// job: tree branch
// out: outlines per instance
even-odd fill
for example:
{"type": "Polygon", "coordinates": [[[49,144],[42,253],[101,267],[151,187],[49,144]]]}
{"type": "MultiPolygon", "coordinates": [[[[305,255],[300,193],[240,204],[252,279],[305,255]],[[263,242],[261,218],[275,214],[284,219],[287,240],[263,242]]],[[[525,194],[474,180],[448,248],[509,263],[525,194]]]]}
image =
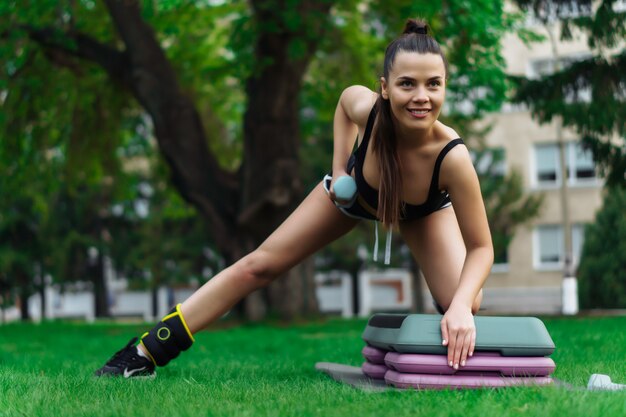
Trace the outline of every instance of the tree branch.
{"type": "MultiPolygon", "coordinates": [[[[175,73],[163,51],[151,27],[142,19],[137,1],[131,0],[104,0],[114,23],[126,47],[124,52],[103,44],[85,34],[77,32],[65,32],[51,28],[40,28],[24,25],[19,28],[25,30],[30,38],[41,45],[46,50],[91,61],[99,65],[114,79],[127,87],[152,118],[156,138],[163,155],[171,170],[173,183],[182,197],[196,207],[209,222],[216,241],[221,250],[233,252],[236,246],[232,234],[238,209],[237,181],[235,175],[222,169],[209,149],[201,119],[193,103],[179,88],[175,73]]],[[[61,64],[69,66],[67,61],[61,64]]]]}
{"type": "Polygon", "coordinates": [[[137,99],[151,116],[154,123],[156,137],[163,154],[171,169],[174,184],[184,198],[198,208],[201,213],[210,221],[216,240],[223,250],[234,251],[236,244],[232,236],[239,204],[237,181],[235,175],[222,169],[208,147],[205,133],[201,119],[191,99],[182,93],[179,87],[175,73],[160,44],[153,30],[141,17],[139,2],[135,0],[104,0],[116,28],[125,45],[133,92],[137,99]]]}
{"type": "MultiPolygon", "coordinates": [[[[130,88],[128,68],[126,55],[122,52],[114,48],[99,42],[93,38],[81,32],[65,32],[52,28],[37,28],[30,25],[20,25],[19,28],[27,32],[29,37],[47,50],[59,52],[66,55],[91,61],[102,67],[109,75],[113,79],[130,88]]],[[[66,66],[72,66],[62,62],[66,66]]]]}
{"type": "Polygon", "coordinates": [[[154,31],[142,18],[138,0],[105,0],[106,5],[112,18],[114,24],[126,47],[130,61],[130,65],[134,68],[149,68],[151,76],[155,78],[158,82],[165,82],[164,86],[169,86],[177,89],[176,75],[155,35],[154,31]],[[155,62],[162,64],[155,68],[150,66],[155,62]]]}

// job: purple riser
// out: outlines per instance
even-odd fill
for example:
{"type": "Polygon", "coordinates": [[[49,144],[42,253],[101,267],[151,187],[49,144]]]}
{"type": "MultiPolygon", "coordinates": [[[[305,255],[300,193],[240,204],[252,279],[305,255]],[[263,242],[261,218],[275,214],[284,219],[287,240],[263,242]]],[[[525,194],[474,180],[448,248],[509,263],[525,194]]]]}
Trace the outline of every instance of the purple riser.
{"type": "Polygon", "coordinates": [[[384,379],[386,373],[389,369],[384,365],[379,364],[375,364],[368,362],[364,362],[361,368],[364,374],[369,377],[373,379],[380,379],[380,380],[384,379]]]}
{"type": "Polygon", "coordinates": [[[385,364],[385,356],[388,351],[376,348],[369,346],[364,346],[361,353],[366,360],[374,364],[385,364]]]}
{"type": "Polygon", "coordinates": [[[552,379],[548,377],[528,377],[524,378],[518,377],[489,376],[437,375],[413,374],[400,373],[390,369],[385,375],[385,380],[387,384],[400,388],[431,389],[467,389],[490,388],[517,386],[538,386],[549,385],[553,383],[552,379]]]}
{"type": "Polygon", "coordinates": [[[458,370],[452,368],[447,364],[447,355],[417,354],[401,354],[390,351],[385,357],[385,363],[389,368],[402,373],[417,374],[458,375],[476,375],[480,373],[498,375],[523,377],[528,376],[547,376],[554,372],[556,366],[552,359],[544,357],[504,357],[497,354],[486,354],[478,352],[466,360],[466,365],[458,370]]]}

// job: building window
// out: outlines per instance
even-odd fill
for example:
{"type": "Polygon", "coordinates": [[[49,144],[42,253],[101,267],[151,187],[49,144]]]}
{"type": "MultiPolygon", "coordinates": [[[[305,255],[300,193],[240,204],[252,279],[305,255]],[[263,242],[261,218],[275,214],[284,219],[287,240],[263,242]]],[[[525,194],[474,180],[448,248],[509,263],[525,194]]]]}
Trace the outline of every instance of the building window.
{"type": "MultiPolygon", "coordinates": [[[[563,268],[565,253],[565,247],[563,229],[562,225],[540,225],[535,230],[535,248],[534,252],[535,264],[535,269],[559,269],[563,268]]],[[[572,241],[572,260],[574,268],[578,266],[582,249],[584,242],[584,224],[573,224],[571,237],[572,241]]]]}
{"type": "Polygon", "coordinates": [[[551,268],[558,269],[561,265],[563,261],[563,257],[564,249],[562,227],[557,225],[545,225],[537,227],[536,233],[536,266],[540,268],[551,268]]]}
{"type": "MultiPolygon", "coordinates": [[[[534,178],[535,184],[541,187],[551,187],[560,186],[561,182],[561,167],[559,155],[559,148],[557,144],[543,144],[535,146],[534,151],[535,164],[534,171],[534,178]]],[[[595,165],[590,151],[584,150],[580,144],[575,142],[568,142],[565,147],[568,184],[573,185],[595,184],[597,180],[595,165]]]]}
{"type": "MultiPolygon", "coordinates": [[[[557,67],[557,60],[552,57],[530,60],[527,65],[527,77],[530,79],[539,79],[554,74],[557,67]]],[[[567,91],[564,98],[566,103],[590,103],[592,100],[592,95],[591,86],[580,88],[575,91],[567,91]]],[[[584,52],[558,57],[559,70],[563,70],[569,67],[573,64],[577,62],[593,58],[592,54],[584,52]]]]}
{"type": "MultiPolygon", "coordinates": [[[[531,26],[544,25],[544,23],[553,24],[559,20],[579,18],[582,17],[589,17],[593,15],[593,10],[591,6],[591,2],[543,2],[538,11],[533,8],[527,9],[526,20],[526,25],[531,26]]],[[[618,10],[614,4],[613,9],[618,12],[618,10]]],[[[621,3],[621,0],[617,0],[617,4],[621,3]]]]}
{"type": "Polygon", "coordinates": [[[539,185],[557,185],[560,181],[560,166],[558,148],[556,144],[551,144],[549,145],[537,145],[535,148],[535,162],[536,180],[539,185]]]}
{"type": "MultiPolygon", "coordinates": [[[[539,58],[530,60],[527,69],[528,69],[527,74],[528,78],[536,79],[553,74],[556,70],[556,66],[557,60],[553,57],[548,57],[546,58],[539,58]]],[[[581,52],[558,57],[558,62],[560,70],[566,69],[573,64],[580,61],[590,59],[594,56],[587,52],[581,52]]]]}
{"type": "Polygon", "coordinates": [[[574,182],[579,182],[590,179],[594,181],[596,177],[595,168],[591,152],[584,150],[580,144],[575,144],[571,143],[569,147],[570,155],[569,167],[571,172],[569,176],[574,179],[574,182]]]}

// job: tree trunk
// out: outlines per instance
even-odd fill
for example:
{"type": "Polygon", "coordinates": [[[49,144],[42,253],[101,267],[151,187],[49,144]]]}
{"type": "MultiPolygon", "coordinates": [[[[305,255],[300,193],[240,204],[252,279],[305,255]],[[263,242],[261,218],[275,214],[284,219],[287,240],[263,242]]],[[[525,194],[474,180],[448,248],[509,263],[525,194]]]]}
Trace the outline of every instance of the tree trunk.
{"type": "MultiPolygon", "coordinates": [[[[256,247],[283,222],[302,200],[302,186],[299,175],[299,159],[298,155],[300,139],[299,110],[299,94],[303,78],[309,63],[317,47],[317,41],[323,33],[331,2],[301,1],[295,6],[284,0],[270,1],[257,0],[252,2],[259,27],[273,27],[272,31],[260,32],[255,47],[256,63],[262,63],[247,82],[246,88],[248,104],[244,119],[244,149],[242,209],[238,218],[239,231],[252,237],[252,241],[256,247]],[[281,11],[296,7],[302,22],[298,29],[294,31],[289,29],[281,11]],[[298,51],[298,58],[294,59],[290,54],[292,42],[303,41],[304,50],[298,51]]],[[[309,282],[313,278],[305,273],[307,266],[293,268],[287,276],[272,283],[264,295],[255,295],[247,301],[246,310],[258,314],[268,310],[272,306],[281,317],[286,318],[296,314],[304,314],[308,308],[303,301],[315,299],[314,286],[309,282]],[[270,306],[261,305],[268,302],[270,306]]]]}
{"type": "Polygon", "coordinates": [[[105,277],[104,268],[104,256],[100,250],[100,252],[97,257],[94,265],[90,265],[90,274],[92,278],[94,292],[94,297],[95,317],[100,318],[104,318],[111,317],[109,302],[108,289],[105,277]]]}
{"type": "Polygon", "coordinates": [[[158,295],[158,286],[154,285],[151,288],[151,297],[152,313],[152,317],[157,318],[159,310],[158,295]]]}
{"type": "Polygon", "coordinates": [[[21,270],[17,270],[17,281],[19,284],[20,310],[20,319],[23,321],[29,321],[31,318],[28,300],[31,294],[30,287],[30,282],[28,274],[21,270]]]}
{"type": "Polygon", "coordinates": [[[40,313],[43,321],[46,317],[47,304],[46,289],[45,274],[42,267],[43,262],[39,262],[36,266],[36,275],[35,282],[37,286],[38,291],[41,298],[40,313]]]}

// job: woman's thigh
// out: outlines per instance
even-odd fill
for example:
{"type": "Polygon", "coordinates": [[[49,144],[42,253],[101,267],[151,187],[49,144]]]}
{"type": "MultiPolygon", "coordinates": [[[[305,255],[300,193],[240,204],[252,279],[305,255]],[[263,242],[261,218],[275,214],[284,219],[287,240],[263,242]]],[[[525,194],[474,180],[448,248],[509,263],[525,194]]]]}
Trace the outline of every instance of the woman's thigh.
{"type": "Polygon", "coordinates": [[[449,306],[458,286],[466,255],[466,249],[460,229],[452,206],[435,212],[423,218],[401,224],[400,229],[402,236],[420,267],[423,273],[430,291],[437,303],[445,309],[449,306]]]}
{"type": "Polygon", "coordinates": [[[334,204],[327,195],[320,182],[296,209],[258,248],[254,253],[264,275],[274,276],[282,274],[318,250],[350,231],[360,221],[344,215],[334,204]]]}

